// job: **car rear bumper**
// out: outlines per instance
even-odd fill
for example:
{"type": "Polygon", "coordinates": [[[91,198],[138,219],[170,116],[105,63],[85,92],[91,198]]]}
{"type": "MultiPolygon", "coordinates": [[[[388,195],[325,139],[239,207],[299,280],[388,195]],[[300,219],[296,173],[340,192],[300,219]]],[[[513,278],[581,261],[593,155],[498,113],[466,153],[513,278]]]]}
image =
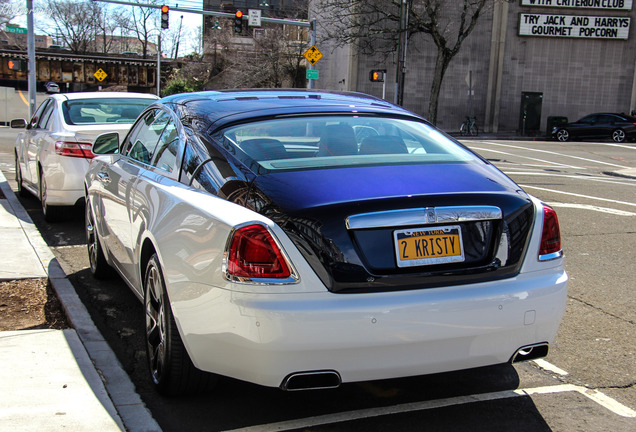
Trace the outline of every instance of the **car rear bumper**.
{"type": "Polygon", "coordinates": [[[63,206],[74,205],[83,200],[84,196],[84,176],[88,168],[90,160],[82,158],[61,157],[57,156],[57,162],[51,161],[52,163],[48,165],[44,174],[46,178],[47,190],[47,204],[63,206]]]}
{"type": "Polygon", "coordinates": [[[278,387],[289,374],[311,371],[336,371],[347,382],[403,377],[465,369],[508,362],[520,347],[537,343],[553,341],[565,309],[568,278],[563,269],[550,272],[536,272],[501,281],[472,285],[387,293],[357,294],[312,293],[294,294],[253,294],[189,284],[189,289],[203,294],[195,299],[174,301],[172,305],[184,342],[195,365],[200,369],[267,386],[278,387]]]}

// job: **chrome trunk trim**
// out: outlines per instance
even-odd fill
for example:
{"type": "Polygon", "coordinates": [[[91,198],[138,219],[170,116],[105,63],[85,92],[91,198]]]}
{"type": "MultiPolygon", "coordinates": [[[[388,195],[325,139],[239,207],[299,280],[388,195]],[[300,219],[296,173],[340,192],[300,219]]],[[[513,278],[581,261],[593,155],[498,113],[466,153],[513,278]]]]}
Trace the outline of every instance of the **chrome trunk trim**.
{"type": "Polygon", "coordinates": [[[502,219],[502,212],[500,208],[493,206],[449,206],[394,210],[351,215],[345,221],[348,230],[388,227],[407,226],[417,225],[417,226],[456,222],[464,222],[493,220],[502,219]]]}

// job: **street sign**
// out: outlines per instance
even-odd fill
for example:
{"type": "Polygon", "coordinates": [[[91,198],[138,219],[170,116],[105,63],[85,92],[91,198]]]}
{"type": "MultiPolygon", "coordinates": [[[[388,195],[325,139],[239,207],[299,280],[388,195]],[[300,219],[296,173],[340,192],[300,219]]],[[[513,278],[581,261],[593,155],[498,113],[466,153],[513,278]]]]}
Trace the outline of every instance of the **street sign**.
{"type": "Polygon", "coordinates": [[[259,9],[249,9],[248,12],[248,24],[249,26],[253,26],[260,27],[261,25],[261,15],[262,11],[259,9]]]}
{"type": "Polygon", "coordinates": [[[318,49],[315,45],[312,45],[303,55],[311,65],[315,65],[323,56],[323,55],[318,49]]]}
{"type": "Polygon", "coordinates": [[[100,68],[94,74],[95,78],[101,82],[102,81],[108,76],[107,73],[100,68]]]}
{"type": "Polygon", "coordinates": [[[319,71],[317,70],[313,70],[309,69],[307,70],[306,71],[306,78],[309,79],[318,79],[319,77],[319,71]]]}
{"type": "Polygon", "coordinates": [[[6,28],[6,32],[10,33],[27,34],[27,29],[25,28],[8,26],[7,24],[6,28]]]}

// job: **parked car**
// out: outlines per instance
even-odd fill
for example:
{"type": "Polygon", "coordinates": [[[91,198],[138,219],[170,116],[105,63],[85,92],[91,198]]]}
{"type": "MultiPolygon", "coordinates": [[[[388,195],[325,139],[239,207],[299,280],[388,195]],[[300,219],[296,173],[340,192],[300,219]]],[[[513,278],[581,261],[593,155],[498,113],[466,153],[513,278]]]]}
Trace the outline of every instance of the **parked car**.
{"type": "Polygon", "coordinates": [[[564,267],[557,216],[553,209],[527,194],[498,169],[420,117],[383,100],[361,94],[292,90],[248,90],[192,93],[170,96],[148,107],[122,141],[117,133],[101,134],[94,143],[95,157],[86,175],[86,231],[91,273],[106,278],[114,268],[144,305],[148,363],[151,377],[159,392],[173,395],[208,387],[221,375],[286,390],[338,387],[339,383],[428,374],[545,357],[564,313],[568,279],[564,267]]]}
{"type": "Polygon", "coordinates": [[[141,112],[159,97],[149,94],[106,92],[88,93],[56,94],[52,95],[43,101],[34,114],[29,123],[22,119],[13,120],[10,127],[27,129],[16,138],[15,149],[16,178],[19,194],[28,191],[40,198],[46,220],[52,221],[60,218],[64,206],[69,206],[84,201],[84,185],[83,178],[93,154],[91,150],[92,142],[99,134],[109,131],[126,132],[141,112]]]}
{"type": "Polygon", "coordinates": [[[58,84],[54,82],[47,82],[45,85],[45,89],[47,94],[61,93],[60,92],[60,88],[58,84]]]}
{"type": "Polygon", "coordinates": [[[555,126],[552,131],[552,136],[556,139],[563,142],[576,139],[605,139],[610,138],[614,141],[620,143],[626,140],[632,140],[636,139],[636,117],[629,116],[624,114],[608,113],[597,113],[588,115],[575,122],[555,126]]]}

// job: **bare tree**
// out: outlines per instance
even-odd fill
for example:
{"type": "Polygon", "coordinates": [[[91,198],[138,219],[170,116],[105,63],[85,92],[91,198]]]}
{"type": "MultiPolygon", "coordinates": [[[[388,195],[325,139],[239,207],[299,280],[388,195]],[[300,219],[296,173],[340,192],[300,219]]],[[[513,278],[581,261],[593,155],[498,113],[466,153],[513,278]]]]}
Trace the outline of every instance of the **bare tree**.
{"type": "Polygon", "coordinates": [[[96,3],[88,1],[64,0],[49,0],[48,5],[52,20],[55,28],[67,47],[74,53],[80,54],[84,54],[88,52],[93,48],[96,34],[96,22],[98,22],[101,14],[101,7],[96,3]]]}
{"type": "MultiPolygon", "coordinates": [[[[217,38],[217,47],[216,62],[211,71],[211,80],[207,88],[240,88],[244,87],[257,88],[303,87],[305,83],[303,53],[307,48],[307,43],[292,32],[280,25],[273,25],[262,29],[255,34],[253,38],[236,38],[228,31],[220,32],[217,38]]],[[[211,43],[207,46],[214,47],[211,43]]]]}
{"type": "MultiPolygon", "coordinates": [[[[157,27],[157,18],[160,13],[158,9],[145,7],[134,6],[120,14],[117,21],[118,25],[128,33],[133,35],[139,40],[142,52],[141,54],[143,58],[147,58],[149,54],[148,49],[152,37],[157,35],[159,31],[157,27]]],[[[154,4],[158,4],[158,0],[148,0],[144,3],[154,4]]]]}
{"type": "Polygon", "coordinates": [[[339,17],[329,21],[329,26],[325,27],[329,39],[340,45],[355,44],[362,54],[392,56],[397,52],[400,34],[404,31],[409,41],[417,34],[429,34],[437,48],[437,53],[432,84],[430,94],[428,119],[436,124],[440,89],[445,73],[451,61],[460,50],[462,44],[474,29],[485,7],[490,6],[495,2],[508,0],[317,0],[318,8],[322,17],[339,17]],[[406,21],[402,19],[403,3],[408,12],[406,21]]]}
{"type": "Polygon", "coordinates": [[[3,25],[9,24],[13,18],[17,17],[16,9],[14,9],[11,0],[0,0],[0,24],[3,25]]]}
{"type": "Polygon", "coordinates": [[[115,19],[113,19],[112,15],[108,8],[100,7],[95,14],[95,28],[96,32],[95,43],[95,52],[108,53],[114,48],[115,40],[114,36],[115,30],[119,27],[115,19]]]}

